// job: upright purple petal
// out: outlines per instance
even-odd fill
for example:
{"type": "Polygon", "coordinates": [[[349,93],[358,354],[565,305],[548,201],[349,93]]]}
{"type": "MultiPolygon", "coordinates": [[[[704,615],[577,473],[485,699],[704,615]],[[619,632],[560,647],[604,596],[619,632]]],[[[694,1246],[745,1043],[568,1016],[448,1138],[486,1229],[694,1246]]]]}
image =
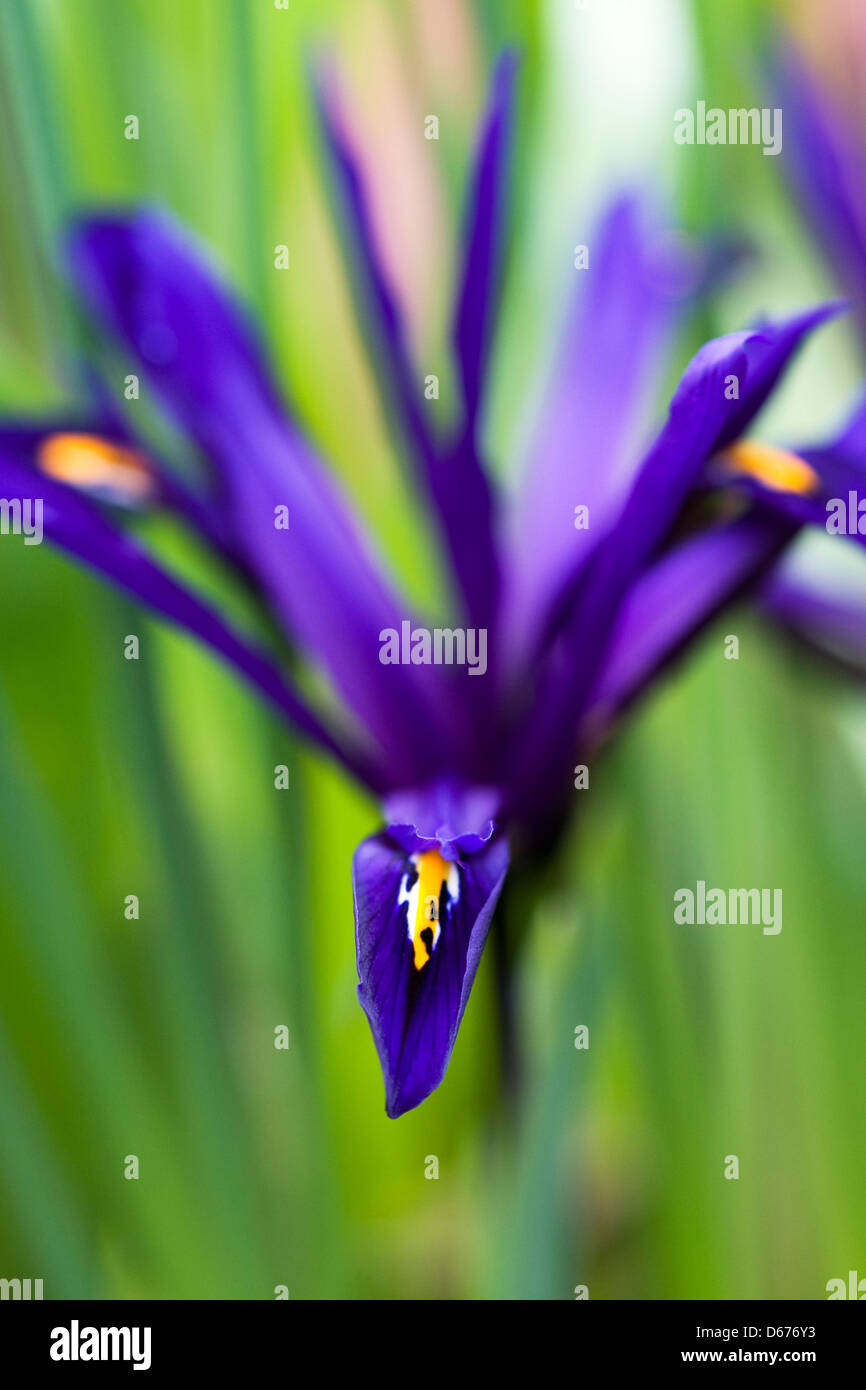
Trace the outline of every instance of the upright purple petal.
{"type": "Polygon", "coordinates": [[[636,463],[649,400],[672,329],[692,281],[672,268],[671,245],[634,197],[620,198],[608,209],[589,243],[589,269],[566,271],[573,278],[565,320],[509,521],[510,560],[503,625],[508,637],[511,666],[526,660],[543,643],[547,626],[567,586],[588,557],[594,538],[601,535],[614,507],[621,502],[636,463]],[[575,507],[585,507],[590,521],[586,529],[575,528],[575,507]]]}
{"type": "Polygon", "coordinates": [[[346,250],[353,273],[353,284],[360,292],[361,327],[367,334],[371,326],[378,335],[377,352],[373,361],[374,375],[388,407],[395,406],[403,426],[420,459],[423,475],[429,475],[437,453],[429,421],[422,407],[417,372],[412,361],[404,318],[390,283],[377,240],[361,165],[353,147],[350,123],[342,97],[336,70],[330,64],[320,63],[314,77],[313,92],[324,139],[339,184],[347,223],[346,250]]]}
{"type": "Polygon", "coordinates": [[[441,1082],[450,1058],[507,869],[508,852],[505,840],[473,819],[451,829],[462,833],[439,840],[406,841],[407,824],[399,824],[361,843],[354,856],[353,870],[359,998],[370,1023],[384,1075],[387,1113],[395,1118],[422,1102],[441,1082]],[[467,853],[465,844],[477,838],[480,848],[467,853]]]}
{"type": "Polygon", "coordinates": [[[475,437],[487,369],[487,363],[500,290],[501,266],[504,250],[504,228],[517,58],[513,52],[505,52],[500,59],[495,71],[487,110],[479,139],[466,216],[461,282],[456,305],[453,334],[463,389],[468,434],[475,437]]]}
{"type": "Polygon", "coordinates": [[[334,70],[321,65],[315,92],[322,128],[342,192],[349,227],[348,252],[361,293],[361,316],[365,332],[372,322],[383,362],[374,361],[375,375],[388,403],[394,405],[418,467],[423,488],[432,503],[469,622],[487,624],[492,618],[498,583],[498,562],[493,539],[493,508],[490,487],[478,453],[475,425],[479,386],[476,380],[482,369],[480,336],[490,332],[496,263],[494,243],[498,235],[505,155],[505,128],[511,93],[512,60],[506,56],[497,69],[490,109],[481,142],[479,166],[472,188],[471,226],[461,301],[467,319],[457,334],[458,358],[467,373],[469,357],[474,361],[474,404],[456,438],[444,443],[430,424],[429,406],[421,401],[417,373],[410,356],[405,326],[376,242],[360,161],[353,150],[350,129],[334,70]]]}
{"type": "Polygon", "coordinates": [[[501,579],[501,560],[496,538],[497,504],[482,455],[481,422],[491,349],[501,291],[506,235],[507,198],[518,61],[516,53],[506,50],[496,65],[470,177],[462,240],[462,255],[452,329],[452,337],[463,395],[463,419],[455,440],[436,476],[435,494],[445,525],[452,560],[470,621],[491,626],[498,610],[501,579]]]}
{"type": "Polygon", "coordinates": [[[822,245],[837,283],[854,302],[861,334],[866,338],[866,155],[857,142],[857,133],[835,106],[829,94],[822,91],[800,56],[789,43],[776,50],[773,73],[778,99],[784,112],[785,136],[781,161],[802,209],[822,245]]]}

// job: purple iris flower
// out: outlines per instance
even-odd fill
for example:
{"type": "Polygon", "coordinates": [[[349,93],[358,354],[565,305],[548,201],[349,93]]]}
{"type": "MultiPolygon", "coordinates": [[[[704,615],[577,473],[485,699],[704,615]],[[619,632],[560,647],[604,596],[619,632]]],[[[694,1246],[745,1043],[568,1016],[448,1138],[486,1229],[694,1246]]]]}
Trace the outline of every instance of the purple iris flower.
{"type": "Polygon", "coordinates": [[[380,384],[438,541],[450,565],[456,601],[446,628],[427,627],[395,587],[369,539],[272,379],[255,330],[197,246],[165,214],[148,208],[82,219],[71,236],[69,265],[85,306],[131,355],[163,409],[208,461],[207,480],[187,485],[124,422],[102,393],[91,413],[0,429],[0,492],[8,499],[42,498],[45,535],[155,612],[192,633],[235,667],[306,738],[349,770],[384,806],[383,827],[355,851],[353,877],[359,994],[382,1063],[388,1115],[397,1116],[422,1102],[442,1081],[506,879],[551,851],[574,796],[574,764],[589,764],[624,711],[722,608],[761,580],[802,525],[824,519],[822,496],[845,465],[831,449],[804,458],[749,439],[750,427],[806,335],[838,310],[833,304],[705,343],[686,368],[659,433],[641,445],[641,415],[674,320],[690,296],[633,199],[619,199],[604,217],[592,245],[592,270],[575,278],[521,481],[512,496],[495,487],[485,462],[481,428],[504,249],[509,132],[513,116],[515,64],[509,55],[497,66],[471,180],[452,330],[461,401],[456,428],[440,432],[419,390],[402,320],[373,234],[366,189],[333,74],[320,75],[316,98],[351,236],[357,290],[380,384]],[[330,681],[331,702],[307,699],[275,652],[262,649],[151,557],[126,524],[141,507],[165,507],[181,518],[259,599],[300,658],[330,681]]]}

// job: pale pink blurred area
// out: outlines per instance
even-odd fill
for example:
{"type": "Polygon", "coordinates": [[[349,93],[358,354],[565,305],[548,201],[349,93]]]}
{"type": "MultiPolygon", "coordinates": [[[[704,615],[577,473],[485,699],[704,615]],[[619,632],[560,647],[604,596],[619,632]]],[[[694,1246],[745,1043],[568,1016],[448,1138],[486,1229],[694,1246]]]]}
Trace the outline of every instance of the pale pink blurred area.
{"type": "Polygon", "coordinates": [[[804,55],[840,104],[844,105],[860,124],[866,142],[866,0],[788,0],[780,9],[782,20],[787,23],[804,55]]]}
{"type": "Polygon", "coordinates": [[[408,7],[418,53],[425,68],[430,87],[457,108],[467,105],[478,93],[484,60],[471,6],[464,0],[415,0],[408,7]]]}
{"type": "Polygon", "coordinates": [[[356,0],[351,17],[341,29],[337,54],[345,97],[344,112],[353,147],[369,190],[372,218],[393,292],[405,315],[415,352],[421,359],[440,343],[446,327],[461,209],[450,206],[445,185],[443,162],[444,141],[425,138],[425,120],[432,115],[459,126],[468,143],[474,143],[474,124],[483,102],[483,66],[468,9],[462,0],[417,0],[393,10],[377,0],[356,0]]]}

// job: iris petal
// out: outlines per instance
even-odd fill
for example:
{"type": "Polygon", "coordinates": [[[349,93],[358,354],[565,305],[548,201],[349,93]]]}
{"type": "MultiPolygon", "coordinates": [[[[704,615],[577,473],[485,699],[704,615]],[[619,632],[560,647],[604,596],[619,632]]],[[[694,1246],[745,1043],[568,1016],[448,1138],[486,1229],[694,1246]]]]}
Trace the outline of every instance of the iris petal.
{"type": "MultiPolygon", "coordinates": [[[[726,335],[705,344],[690,362],[673,397],[667,421],[641,463],[633,485],[616,518],[594,549],[563,622],[562,641],[549,655],[541,689],[526,723],[512,773],[511,805],[533,821],[544,821],[557,813],[568,785],[565,771],[581,714],[585,711],[607,652],[620,608],[631,589],[666,540],[684,502],[711,456],[747,429],[806,335],[840,310],[839,304],[823,305],[764,329],[726,335]],[[550,787],[560,787],[559,795],[551,798],[550,787]]],[[[780,506],[807,501],[776,492],[780,506]]]]}
{"type": "Polygon", "coordinates": [[[750,515],[701,533],[671,550],[639,579],[624,603],[590,704],[602,711],[606,722],[642,692],[674,657],[728,604],[748,586],[758,581],[797,530],[797,525],[771,515],[750,515]]]}
{"type": "Polygon", "coordinates": [[[367,1015],[382,1066],[388,1115],[394,1118],[420,1104],[440,1083],[448,1065],[507,869],[508,849],[503,837],[494,838],[482,850],[450,864],[445,892],[438,898],[436,931],[430,931],[427,958],[416,948],[409,920],[412,890],[417,885],[421,855],[408,853],[385,832],[363,841],[354,855],[353,870],[359,1000],[367,1015]]]}
{"type": "Polygon", "coordinates": [[[470,180],[460,288],[457,296],[452,334],[463,386],[464,418],[457,441],[441,445],[431,428],[429,408],[419,401],[418,373],[409,353],[406,327],[375,236],[361,160],[354,149],[335,70],[321,66],[316,79],[315,94],[322,128],[340,186],[351,235],[353,282],[361,291],[362,322],[366,333],[372,317],[383,351],[386,370],[377,373],[417,457],[422,483],[433,505],[470,620],[488,624],[493,615],[499,580],[499,564],[493,533],[493,497],[477,450],[477,426],[500,280],[510,124],[514,95],[515,56],[506,52],[497,64],[470,180]]]}
{"type": "Polygon", "coordinates": [[[328,672],[344,700],[377,739],[396,775],[417,780],[437,765],[437,737],[441,719],[430,676],[422,683],[415,668],[383,666],[379,660],[379,633],[399,626],[407,608],[379,568],[361,526],[291,415],[284,410],[273,385],[256,332],[200,249],[169,217],[146,208],[130,214],[91,218],[80,223],[70,243],[73,272],[90,305],[139,358],[161,403],[217,466],[236,545],[292,637],[328,672]]]}
{"type": "Polygon", "coordinates": [[[0,493],[7,499],[31,499],[42,503],[44,536],[170,622],[184,628],[230,663],[301,731],[314,742],[339,759],[376,790],[381,788],[381,780],[368,754],[333,735],[285,679],[267,655],[231,629],[207,603],[164,571],[133,538],[116,528],[94,502],[76,490],[24,465],[7,444],[0,438],[0,493]]]}
{"type": "Polygon", "coordinates": [[[511,509],[512,561],[506,583],[504,628],[511,667],[527,662],[541,644],[565,586],[587,560],[589,548],[622,498],[635,466],[650,393],[690,285],[672,275],[670,249],[636,198],[620,198],[607,209],[591,237],[592,259],[590,270],[571,273],[574,280],[556,353],[529,446],[520,486],[511,509]],[[591,528],[575,531],[574,506],[586,506],[591,528]]]}
{"type": "Polygon", "coordinates": [[[504,248],[504,229],[511,132],[515,94],[517,59],[515,52],[507,51],[500,57],[494,74],[488,106],[480,134],[470,188],[466,218],[461,285],[456,304],[453,335],[463,388],[468,432],[474,436],[487,374],[487,363],[500,285],[501,262],[504,248]]]}

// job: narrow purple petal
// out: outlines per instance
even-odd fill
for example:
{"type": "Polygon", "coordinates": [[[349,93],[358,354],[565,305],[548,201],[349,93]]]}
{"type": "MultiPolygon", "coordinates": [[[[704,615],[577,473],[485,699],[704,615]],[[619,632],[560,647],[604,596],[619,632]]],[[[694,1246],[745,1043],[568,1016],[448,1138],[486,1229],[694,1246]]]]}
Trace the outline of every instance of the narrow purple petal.
{"type": "Polygon", "coordinates": [[[502,837],[494,838],[477,853],[464,855],[447,866],[447,884],[438,899],[438,937],[423,967],[418,970],[408,924],[413,905],[412,890],[419,891],[424,855],[411,856],[387,831],[361,842],[354,856],[353,871],[359,999],[367,1015],[382,1066],[388,1115],[394,1118],[417,1106],[439,1085],[447,1068],[507,869],[509,852],[502,837]]]}
{"type": "MultiPolygon", "coordinates": [[[[493,540],[493,507],[490,489],[478,452],[475,424],[479,388],[476,381],[473,405],[455,442],[441,443],[429,422],[429,406],[420,400],[417,373],[410,356],[404,322],[388,280],[376,240],[359,160],[352,148],[351,135],[334,71],[322,66],[314,89],[323,131],[342,192],[350,230],[349,252],[362,291],[361,316],[365,330],[372,318],[384,361],[375,374],[388,402],[394,403],[420,472],[421,484],[432,502],[470,623],[490,623],[495,603],[498,583],[498,563],[493,540]]],[[[505,150],[504,131],[511,94],[512,60],[506,56],[497,69],[472,192],[471,227],[461,300],[465,321],[457,332],[458,356],[466,374],[469,357],[476,357],[473,380],[481,373],[481,340],[492,322],[491,304],[495,274],[493,242],[498,224],[505,150]]]]}
{"type": "Polygon", "coordinates": [[[350,125],[344,106],[337,73],[329,64],[320,63],[313,84],[313,93],[324,139],[339,185],[348,226],[347,250],[353,272],[353,284],[360,289],[362,297],[360,319],[366,331],[372,322],[380,337],[379,348],[385,369],[374,372],[377,384],[384,391],[387,405],[395,404],[408,436],[419,455],[425,473],[429,472],[436,454],[432,433],[421,405],[417,374],[411,358],[405,322],[390,283],[377,240],[361,167],[352,145],[350,125]]]}
{"type": "Polygon", "coordinates": [[[499,604],[502,568],[496,536],[497,506],[481,451],[481,419],[491,346],[501,290],[504,253],[510,154],[515,105],[518,58],[512,50],[502,53],[496,66],[470,178],[462,242],[462,260],[452,328],[452,337],[463,394],[463,420],[456,439],[438,472],[434,490],[437,506],[444,519],[452,561],[470,622],[492,626],[499,604]]]}
{"type": "Polygon", "coordinates": [[[462,380],[468,434],[475,437],[500,287],[511,129],[513,119],[517,55],[507,51],[500,58],[495,71],[487,110],[479,139],[466,216],[462,278],[456,306],[453,335],[462,380]]]}

